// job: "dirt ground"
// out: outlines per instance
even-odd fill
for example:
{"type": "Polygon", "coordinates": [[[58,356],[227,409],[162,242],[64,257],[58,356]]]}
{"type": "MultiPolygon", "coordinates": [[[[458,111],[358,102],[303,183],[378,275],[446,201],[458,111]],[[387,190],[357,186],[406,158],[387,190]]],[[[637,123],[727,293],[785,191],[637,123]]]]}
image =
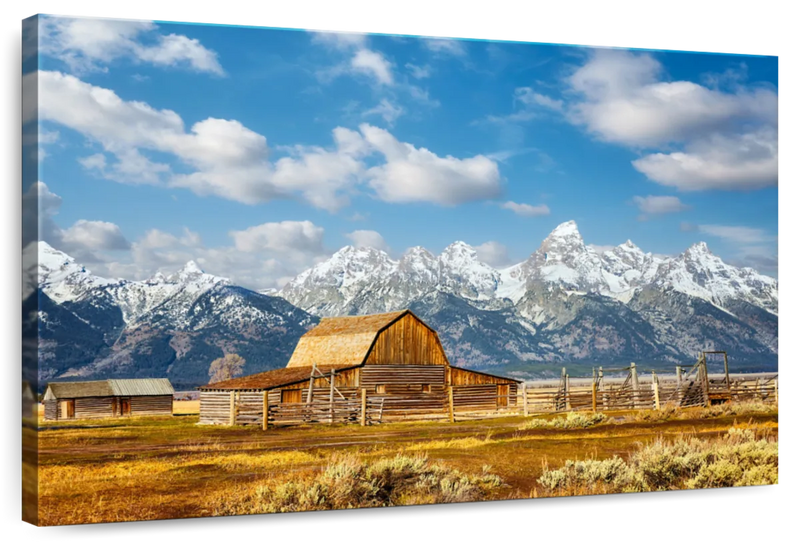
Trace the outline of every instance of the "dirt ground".
{"type": "MultiPolygon", "coordinates": [[[[331,460],[348,453],[368,460],[403,454],[422,455],[468,474],[489,470],[504,482],[490,498],[497,499],[537,497],[537,480],[545,466],[559,466],[569,459],[622,457],[658,437],[719,436],[732,426],[754,428],[763,433],[778,434],[778,411],[770,413],[660,421],[623,422],[621,414],[613,415],[608,422],[590,428],[567,430],[545,429],[519,430],[528,417],[506,417],[454,423],[438,422],[393,423],[367,427],[322,425],[272,429],[197,425],[197,415],[184,415],[170,417],[42,423],[38,435],[39,461],[40,524],[51,525],[215,515],[213,504],[235,499],[245,487],[272,484],[323,469],[331,460]]],[[[191,407],[185,406],[182,412],[191,414],[191,407]]]]}

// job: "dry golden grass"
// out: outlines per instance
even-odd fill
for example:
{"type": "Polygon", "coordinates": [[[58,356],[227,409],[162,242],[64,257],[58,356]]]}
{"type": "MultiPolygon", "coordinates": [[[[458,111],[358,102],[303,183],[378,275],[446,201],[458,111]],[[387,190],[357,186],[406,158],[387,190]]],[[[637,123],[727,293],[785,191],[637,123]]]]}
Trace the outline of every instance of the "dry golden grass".
{"type": "MultiPolygon", "coordinates": [[[[777,436],[777,410],[744,415],[724,415],[653,421],[624,421],[617,418],[589,428],[519,428],[531,418],[511,417],[454,423],[438,422],[408,422],[365,427],[320,425],[272,429],[264,433],[260,428],[198,426],[196,416],[102,420],[51,425],[39,432],[39,523],[51,525],[294,510],[313,499],[298,491],[308,484],[324,495],[340,489],[347,482],[323,476],[345,458],[357,488],[369,482],[375,466],[384,466],[397,456],[426,459],[426,466],[384,492],[393,498],[380,504],[413,504],[446,500],[473,500],[529,497],[547,492],[539,481],[545,464],[559,467],[569,460],[625,458],[644,445],[659,440],[670,442],[690,435],[702,440],[723,436],[729,428],[756,429],[765,436],[777,436]],[[408,487],[421,473],[423,492],[415,496],[408,487]],[[450,483],[466,478],[463,493],[456,493],[450,483]],[[496,476],[504,485],[485,485],[484,476],[496,476]]],[[[365,499],[371,506],[377,498],[365,499]]]]}
{"type": "Polygon", "coordinates": [[[199,414],[200,410],[200,400],[190,400],[186,401],[173,401],[173,414],[178,415],[195,415],[199,414]]]}

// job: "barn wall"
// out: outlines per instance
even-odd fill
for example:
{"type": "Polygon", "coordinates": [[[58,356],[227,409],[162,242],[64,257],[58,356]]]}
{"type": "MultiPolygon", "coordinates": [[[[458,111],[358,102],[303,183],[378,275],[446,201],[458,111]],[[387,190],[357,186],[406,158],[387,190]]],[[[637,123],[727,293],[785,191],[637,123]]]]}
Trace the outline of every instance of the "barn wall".
{"type": "Polygon", "coordinates": [[[447,359],[435,332],[424,325],[411,314],[407,314],[399,320],[380,333],[366,361],[366,365],[447,365],[447,359]]]}
{"type": "Polygon", "coordinates": [[[426,365],[412,366],[388,365],[375,365],[373,366],[366,366],[361,369],[361,383],[362,387],[373,386],[380,384],[439,384],[443,385],[445,382],[445,366],[439,366],[426,365]]]}
{"type": "Polygon", "coordinates": [[[504,384],[485,384],[453,386],[454,411],[478,411],[493,410],[513,407],[517,406],[517,383],[507,385],[508,392],[501,395],[500,386],[504,384]]]}
{"type": "Polygon", "coordinates": [[[56,400],[47,400],[43,402],[44,406],[44,420],[57,420],[58,409],[58,405],[56,400]]]}
{"type": "Polygon", "coordinates": [[[200,396],[200,415],[199,424],[219,424],[228,425],[230,422],[230,392],[201,391],[200,396]]]}
{"type": "Polygon", "coordinates": [[[166,396],[145,396],[131,397],[131,416],[158,415],[172,415],[173,398],[170,394],[166,396]]]}
{"type": "MultiPolygon", "coordinates": [[[[334,383],[335,387],[340,388],[354,387],[358,385],[359,381],[359,368],[347,370],[336,372],[334,376],[334,383]]],[[[322,378],[317,377],[314,381],[314,390],[329,389],[330,383],[328,377],[322,378]]],[[[299,383],[283,387],[282,389],[307,389],[309,385],[311,373],[311,369],[309,366],[309,379],[299,383]]]]}
{"type": "MultiPolygon", "coordinates": [[[[75,399],[75,415],[74,419],[85,419],[106,418],[114,416],[112,409],[113,403],[113,397],[88,397],[75,399]]],[[[59,413],[59,419],[66,419],[66,414],[59,413]]]]}

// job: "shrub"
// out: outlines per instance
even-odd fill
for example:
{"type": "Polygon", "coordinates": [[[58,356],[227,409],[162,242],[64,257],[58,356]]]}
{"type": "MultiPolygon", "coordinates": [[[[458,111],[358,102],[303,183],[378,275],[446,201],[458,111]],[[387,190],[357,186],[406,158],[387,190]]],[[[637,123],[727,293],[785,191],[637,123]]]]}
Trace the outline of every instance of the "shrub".
{"type": "Polygon", "coordinates": [[[468,475],[447,467],[430,462],[426,457],[397,455],[396,457],[379,459],[373,462],[360,461],[354,457],[345,457],[332,461],[324,470],[305,480],[287,482],[272,486],[261,486],[232,502],[216,505],[214,515],[227,515],[249,513],[285,512],[421,504],[465,502],[483,499],[489,490],[500,486],[502,482],[498,476],[488,473],[488,466],[480,475],[468,475]]]}
{"type": "Polygon", "coordinates": [[[773,484],[778,481],[778,441],[764,438],[758,440],[752,430],[731,428],[726,435],[718,439],[706,440],[696,438],[682,439],[669,443],[661,439],[639,449],[626,461],[618,457],[602,460],[567,461],[562,468],[552,470],[546,469],[537,482],[548,492],[554,494],[580,494],[626,492],[773,484]]]}
{"type": "Polygon", "coordinates": [[[520,428],[521,430],[530,429],[548,428],[563,429],[587,428],[606,421],[607,417],[603,414],[599,413],[593,413],[587,414],[583,413],[571,412],[564,417],[549,419],[532,419],[524,423],[520,428]]]}

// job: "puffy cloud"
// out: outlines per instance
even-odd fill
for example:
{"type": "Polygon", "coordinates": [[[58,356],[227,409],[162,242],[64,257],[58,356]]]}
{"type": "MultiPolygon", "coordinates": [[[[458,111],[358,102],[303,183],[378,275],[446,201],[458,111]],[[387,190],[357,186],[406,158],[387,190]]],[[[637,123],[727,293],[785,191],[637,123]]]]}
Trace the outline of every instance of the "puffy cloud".
{"type": "Polygon", "coordinates": [[[355,247],[367,247],[389,252],[390,248],[381,234],[373,230],[357,230],[345,235],[348,239],[350,239],[355,247]]]}
{"type": "Polygon", "coordinates": [[[508,201],[501,204],[501,208],[509,210],[520,216],[531,217],[546,215],[550,215],[550,210],[548,206],[544,204],[534,206],[526,203],[517,203],[512,201],[508,201]]]}
{"type": "Polygon", "coordinates": [[[40,53],[64,61],[73,72],[106,71],[103,66],[119,58],[129,58],[136,62],[144,62],[159,66],[178,67],[183,66],[195,71],[224,75],[216,53],[204,47],[198,40],[175,34],[164,35],[157,32],[158,26],[151,22],[114,20],[90,18],[45,17],[40,18],[40,53]]]}
{"type": "Polygon", "coordinates": [[[23,196],[22,208],[23,230],[23,247],[36,240],[44,240],[54,247],[69,253],[73,256],[87,262],[98,262],[97,251],[124,250],[130,247],[119,226],[113,223],[101,221],[78,220],[70,227],[65,230],[57,225],[54,218],[58,213],[62,204],[62,198],[51,191],[45,183],[38,181],[30,186],[23,196]]]}
{"type": "Polygon", "coordinates": [[[364,124],[359,127],[366,142],[385,158],[385,164],[370,168],[367,172],[369,183],[380,199],[389,202],[428,202],[444,205],[453,205],[496,197],[501,190],[499,169],[496,162],[482,155],[461,159],[450,156],[440,157],[427,149],[400,142],[386,130],[364,124]]]}
{"type": "Polygon", "coordinates": [[[633,161],[633,166],[651,180],[663,185],[671,186],[683,191],[693,191],[713,189],[750,190],[778,185],[778,149],[777,132],[772,129],[764,129],[756,132],[730,136],[716,135],[690,143],[684,151],[665,153],[654,153],[633,161]]]}
{"type": "Polygon", "coordinates": [[[641,213],[639,220],[646,220],[652,216],[681,212],[689,208],[689,206],[682,203],[678,197],[672,196],[659,196],[649,195],[645,197],[639,196],[633,196],[633,202],[639,209],[641,213]]]}
{"type": "Polygon", "coordinates": [[[266,223],[248,228],[242,231],[231,231],[230,234],[237,250],[250,253],[269,251],[297,260],[302,259],[309,255],[316,256],[324,253],[323,242],[324,229],[308,221],[283,221],[279,222],[266,223]]]}
{"type": "Polygon", "coordinates": [[[489,241],[475,247],[479,260],[492,266],[498,268],[504,267],[509,265],[512,263],[506,246],[496,241],[489,241]]]}
{"type": "Polygon", "coordinates": [[[317,76],[323,80],[330,80],[345,74],[359,74],[368,76],[379,85],[386,86],[392,86],[395,82],[392,65],[380,52],[370,49],[365,35],[361,34],[335,33],[329,32],[314,32],[312,41],[322,44],[348,56],[348,60],[340,64],[317,71],[317,76]]]}
{"type": "Polygon", "coordinates": [[[80,247],[92,250],[124,250],[130,248],[130,244],[123,235],[119,226],[113,223],[101,221],[95,221],[79,220],[62,233],[62,243],[67,247],[80,247]]]}
{"type": "Polygon", "coordinates": [[[379,83],[383,85],[391,85],[395,82],[392,73],[391,63],[380,53],[366,49],[358,49],[350,61],[350,65],[354,71],[364,73],[372,76],[379,83]]]}
{"type": "MultiPolygon", "coordinates": [[[[293,198],[298,195],[315,207],[335,212],[349,203],[349,197],[365,179],[381,199],[391,202],[429,202],[450,205],[498,196],[500,189],[500,176],[496,161],[482,155],[461,159],[450,156],[441,157],[427,149],[400,142],[387,131],[365,124],[360,125],[360,132],[338,127],[332,132],[334,147],[296,146],[279,148],[288,155],[271,162],[266,138],[234,120],[209,118],[195,123],[188,132],[181,118],[172,110],[158,110],[142,102],[126,101],[111,91],[58,72],[38,72],[41,118],[73,129],[101,145],[105,151],[79,159],[84,167],[117,182],[162,185],[187,188],[200,195],[213,195],[248,204],[255,204],[278,198],[293,198]],[[175,173],[170,164],[154,162],[147,155],[152,152],[169,154],[190,168],[188,172],[175,173]],[[364,161],[367,155],[378,153],[385,161],[368,169],[364,161]]],[[[386,115],[395,106],[386,102],[386,115]]],[[[24,79],[29,86],[36,79],[24,79]]]]}

